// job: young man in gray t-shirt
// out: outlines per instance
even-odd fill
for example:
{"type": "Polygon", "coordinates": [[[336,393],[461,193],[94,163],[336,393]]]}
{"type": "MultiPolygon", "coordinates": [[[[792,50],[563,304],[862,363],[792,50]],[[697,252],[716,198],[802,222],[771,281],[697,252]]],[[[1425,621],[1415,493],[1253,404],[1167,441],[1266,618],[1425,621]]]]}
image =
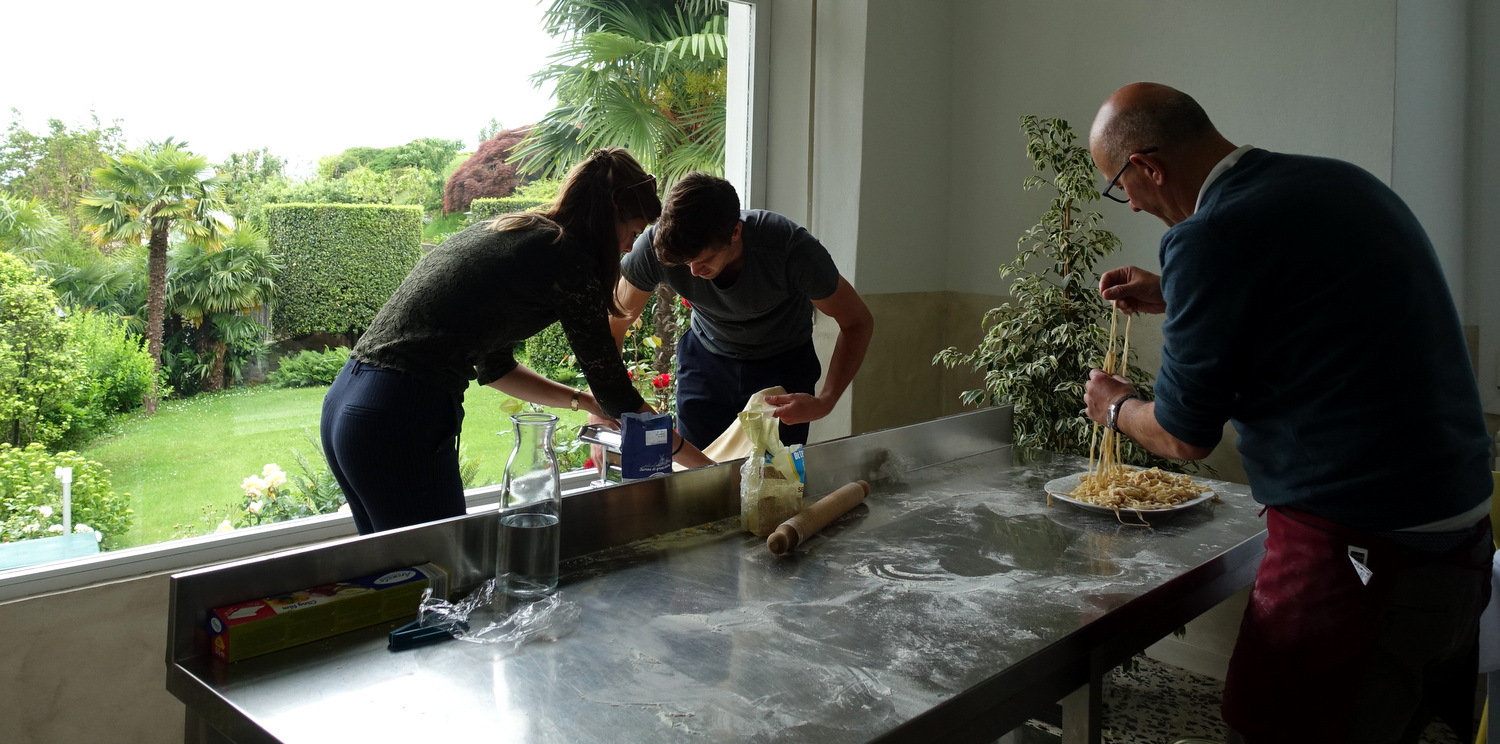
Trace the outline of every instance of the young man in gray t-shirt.
{"type": "Polygon", "coordinates": [[[611,319],[616,338],[620,342],[658,284],[666,284],[693,306],[692,327],[679,338],[677,385],[678,432],[701,449],[737,423],[736,417],[754,392],[780,385],[789,394],[764,398],[780,422],[783,443],[807,443],[808,423],[829,414],[861,365],[873,331],[873,319],[862,299],[841,275],[824,247],[805,229],[773,211],[740,210],[737,194],[729,181],[702,173],[692,173],[680,180],[668,195],[660,220],[639,237],[622,261],[617,296],[627,317],[611,319]],[[817,389],[821,366],[812,345],[813,309],[830,316],[840,328],[826,377],[817,389]]]}

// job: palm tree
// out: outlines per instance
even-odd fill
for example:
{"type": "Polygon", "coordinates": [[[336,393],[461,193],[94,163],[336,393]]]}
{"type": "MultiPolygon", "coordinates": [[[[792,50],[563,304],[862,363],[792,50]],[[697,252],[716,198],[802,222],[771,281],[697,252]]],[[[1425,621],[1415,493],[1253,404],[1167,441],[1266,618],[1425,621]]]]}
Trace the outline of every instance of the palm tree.
{"type": "MultiPolygon", "coordinates": [[[[725,154],[727,49],[727,12],[724,0],[554,0],[543,18],[549,33],[566,39],[553,58],[558,62],[533,75],[534,83],[555,82],[556,106],[515,149],[511,159],[521,173],[558,178],[596,147],[625,146],[665,189],[693,170],[723,175],[725,154]]],[[[654,355],[657,372],[671,370],[678,333],[672,312],[677,297],[664,284],[655,290],[653,322],[662,343],[654,355]]]]}
{"type": "Polygon", "coordinates": [[[48,277],[61,303],[66,307],[85,312],[102,312],[123,318],[131,332],[144,336],[144,321],[140,316],[146,292],[142,283],[146,274],[143,252],[139,248],[129,251],[117,252],[109,256],[95,255],[68,262],[40,261],[37,265],[38,271],[48,277]]]}
{"type": "Polygon", "coordinates": [[[20,254],[34,254],[64,234],[64,222],[51,214],[44,204],[37,200],[18,197],[0,193],[0,249],[20,254]]]}
{"type": "Polygon", "coordinates": [[[275,291],[273,276],[278,267],[262,231],[253,225],[243,225],[224,236],[220,250],[210,250],[201,242],[187,241],[173,250],[168,304],[172,312],[181,317],[185,325],[195,329],[195,350],[200,361],[207,358],[201,384],[204,391],[223,390],[226,358],[231,347],[242,348],[259,343],[265,328],[247,313],[261,308],[275,291]]]}
{"type": "Polygon", "coordinates": [[[559,177],[596,147],[625,146],[665,187],[693,170],[723,174],[725,124],[726,18],[723,4],[701,0],[630,2],[619,0],[555,0],[545,16],[549,32],[566,37],[561,48],[552,57],[558,61],[532,76],[535,83],[554,82],[557,104],[518,147],[513,159],[526,173],[549,177],[559,177]]]}
{"type": "MultiPolygon", "coordinates": [[[[147,317],[146,332],[149,353],[160,370],[163,337],[169,236],[175,231],[206,246],[217,247],[220,231],[225,225],[224,204],[219,196],[217,178],[208,174],[209,161],[186,150],[186,143],[177,144],[170,137],[163,143],[152,143],[116,158],[108,157],[105,166],[94,170],[95,191],[80,201],[80,211],[90,235],[99,246],[117,242],[138,244],[144,238],[148,247],[147,317]]],[[[155,413],[160,394],[156,379],[142,403],[147,415],[155,413]]]]}

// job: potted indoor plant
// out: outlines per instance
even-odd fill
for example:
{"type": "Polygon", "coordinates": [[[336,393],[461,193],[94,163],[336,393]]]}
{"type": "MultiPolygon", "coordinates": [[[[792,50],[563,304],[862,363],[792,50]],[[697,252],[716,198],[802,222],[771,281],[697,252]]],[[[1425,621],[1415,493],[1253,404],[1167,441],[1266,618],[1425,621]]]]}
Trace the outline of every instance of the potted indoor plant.
{"type": "MultiPolygon", "coordinates": [[[[1094,424],[1079,412],[1089,370],[1102,367],[1109,341],[1112,308],[1098,295],[1097,261],[1119,249],[1119,238],[1101,226],[1103,216],[1086,208],[1099,198],[1093,161],[1065,120],[1023,116],[1020,125],[1034,170],[1023,182],[1024,189],[1049,189],[1053,194],[1049,207],[1020,238],[1014,259],[998,268],[1001,278],[1014,277],[1009,289],[1010,301],[985,313],[980,323],[985,333],[977,348],[964,352],[952,346],[938,353],[932,362],[950,367],[964,365],[984,374],[983,388],[962,392],[961,401],[970,406],[1013,404],[1016,445],[1087,457],[1094,424]]],[[[1198,465],[1156,457],[1126,439],[1121,461],[1135,465],[1197,471],[1198,465]]],[[[1151,394],[1151,374],[1126,360],[1126,375],[1143,395],[1151,394]]]]}

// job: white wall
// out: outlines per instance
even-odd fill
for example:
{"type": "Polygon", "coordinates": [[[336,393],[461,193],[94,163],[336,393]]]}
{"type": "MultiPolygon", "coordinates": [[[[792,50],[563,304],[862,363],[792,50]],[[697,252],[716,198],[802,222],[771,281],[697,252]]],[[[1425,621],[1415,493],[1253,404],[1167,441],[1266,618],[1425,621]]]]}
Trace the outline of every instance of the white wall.
{"type": "Polygon", "coordinates": [[[1468,2],[1464,0],[1397,0],[1395,112],[1391,184],[1413,210],[1426,229],[1449,280],[1450,289],[1459,308],[1464,307],[1465,289],[1463,278],[1465,241],[1464,196],[1466,125],[1468,2]]]}
{"type": "MultiPolygon", "coordinates": [[[[1313,153],[1352,160],[1389,181],[1391,165],[1395,48],[1395,0],[1326,0],[1316,3],[1285,0],[1233,3],[1186,0],[1123,3],[1071,0],[1044,2],[997,2],[957,0],[953,49],[954,107],[951,161],[954,192],[948,289],[970,292],[996,291],[994,275],[978,269],[997,266],[1013,251],[1014,241],[1045,207],[1045,196],[1019,189],[1029,171],[1017,120],[1024,114],[1067,118],[1085,145],[1090,122],[1103,99],[1122,84],[1145,80],[1170,84],[1196,97],[1230,141],[1290,152],[1313,153]]],[[[1162,224],[1146,214],[1131,214],[1125,206],[1101,202],[1097,208],[1124,242],[1124,251],[1106,260],[1103,268],[1132,263],[1155,267],[1162,224]]]]}
{"type": "Polygon", "coordinates": [[[1466,181],[1466,212],[1464,302],[1461,306],[1466,322],[1479,326],[1479,383],[1488,413],[1500,415],[1500,205],[1500,120],[1500,4],[1489,0],[1473,0],[1470,5],[1469,24],[1468,126],[1466,160],[1471,170],[1466,181]]]}
{"type": "MultiPolygon", "coordinates": [[[[869,62],[865,74],[865,159],[860,176],[860,288],[862,292],[952,292],[999,295],[1007,289],[994,270],[1013,254],[1016,239],[1045,207],[1046,195],[1019,189],[1029,170],[1017,121],[1024,114],[1066,118],[1084,141],[1098,104],[1118,86],[1141,79],[1167,83],[1195,95],[1229,139],[1275,150],[1331,156],[1355,162],[1389,183],[1413,206],[1434,238],[1465,324],[1477,328],[1480,385],[1490,414],[1500,413],[1500,208],[1500,50],[1500,7],[1485,0],[1265,0],[1237,3],[1184,0],[1120,3],[1091,0],[953,0],[923,4],[932,18],[914,23],[909,5],[888,0],[869,0],[869,62]],[[946,252],[917,244],[894,216],[908,214],[915,226],[930,227],[938,220],[904,208],[908,196],[881,187],[890,173],[904,168],[926,194],[946,194],[946,252]],[[948,141],[945,169],[912,166],[881,145],[901,138],[914,150],[912,161],[931,162],[933,142],[948,141]],[[948,47],[948,79],[935,80],[930,53],[948,47]],[[929,271],[942,261],[944,277],[936,283],[929,271]],[[900,258],[913,254],[923,256],[920,265],[900,258]],[[932,103],[946,94],[948,107],[932,103]],[[941,40],[945,23],[952,41],[941,40]]],[[[1102,261],[1101,269],[1132,263],[1154,268],[1163,224],[1119,205],[1101,202],[1096,206],[1125,244],[1121,252],[1102,261]]],[[[1155,367],[1160,327],[1149,322],[1139,329],[1143,364],[1155,367]]],[[[1371,298],[1372,322],[1378,322],[1379,298],[1371,298]]]]}
{"type": "MultiPolygon", "coordinates": [[[[875,83],[866,85],[862,113],[864,126],[858,194],[859,251],[857,258],[858,290],[867,294],[940,291],[946,289],[946,254],[951,245],[947,216],[951,182],[948,158],[953,146],[948,137],[953,101],[952,61],[947,51],[953,36],[953,9],[949,3],[915,3],[898,0],[872,0],[869,4],[864,76],[875,83]]],[[[838,191],[840,184],[829,184],[828,190],[838,191]]]]}

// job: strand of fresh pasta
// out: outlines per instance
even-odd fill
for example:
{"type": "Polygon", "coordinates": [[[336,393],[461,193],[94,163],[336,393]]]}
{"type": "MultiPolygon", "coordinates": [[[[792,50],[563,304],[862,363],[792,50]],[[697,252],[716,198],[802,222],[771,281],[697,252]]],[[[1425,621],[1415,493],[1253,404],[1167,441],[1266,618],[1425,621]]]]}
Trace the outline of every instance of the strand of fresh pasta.
{"type": "MultiPolygon", "coordinates": [[[[1123,442],[1118,433],[1095,422],[1092,430],[1088,471],[1080,477],[1080,483],[1069,496],[1077,500],[1111,508],[1121,523],[1133,526],[1150,526],[1143,521],[1139,523],[1126,522],[1120,515],[1121,508],[1133,510],[1139,517],[1142,510],[1163,509],[1186,501],[1202,491],[1188,476],[1170,473],[1154,468],[1138,470],[1123,466],[1123,442]]],[[[1133,315],[1127,314],[1124,335],[1119,355],[1116,351],[1119,312],[1116,307],[1111,316],[1110,339],[1102,370],[1111,376],[1128,366],[1133,315]]]]}
{"type": "MultiPolygon", "coordinates": [[[[1117,359],[1116,370],[1110,371],[1111,374],[1120,373],[1124,376],[1128,376],[1128,367],[1131,327],[1134,314],[1126,314],[1126,324],[1121,356],[1117,359]]],[[[1123,442],[1117,431],[1110,430],[1113,436],[1115,448],[1114,464],[1116,469],[1120,468],[1123,461],[1122,452],[1123,442]]]]}
{"type": "MultiPolygon", "coordinates": [[[[1089,474],[1094,475],[1112,472],[1118,457],[1114,432],[1096,422],[1092,425],[1094,435],[1091,442],[1089,474]],[[1096,459],[1094,442],[1098,442],[1098,454],[1096,459]]],[[[1109,342],[1102,370],[1105,374],[1114,374],[1117,360],[1115,348],[1116,344],[1119,312],[1117,308],[1112,308],[1109,342]]],[[[1127,335],[1129,327],[1129,320],[1127,315],[1127,335]]]]}

